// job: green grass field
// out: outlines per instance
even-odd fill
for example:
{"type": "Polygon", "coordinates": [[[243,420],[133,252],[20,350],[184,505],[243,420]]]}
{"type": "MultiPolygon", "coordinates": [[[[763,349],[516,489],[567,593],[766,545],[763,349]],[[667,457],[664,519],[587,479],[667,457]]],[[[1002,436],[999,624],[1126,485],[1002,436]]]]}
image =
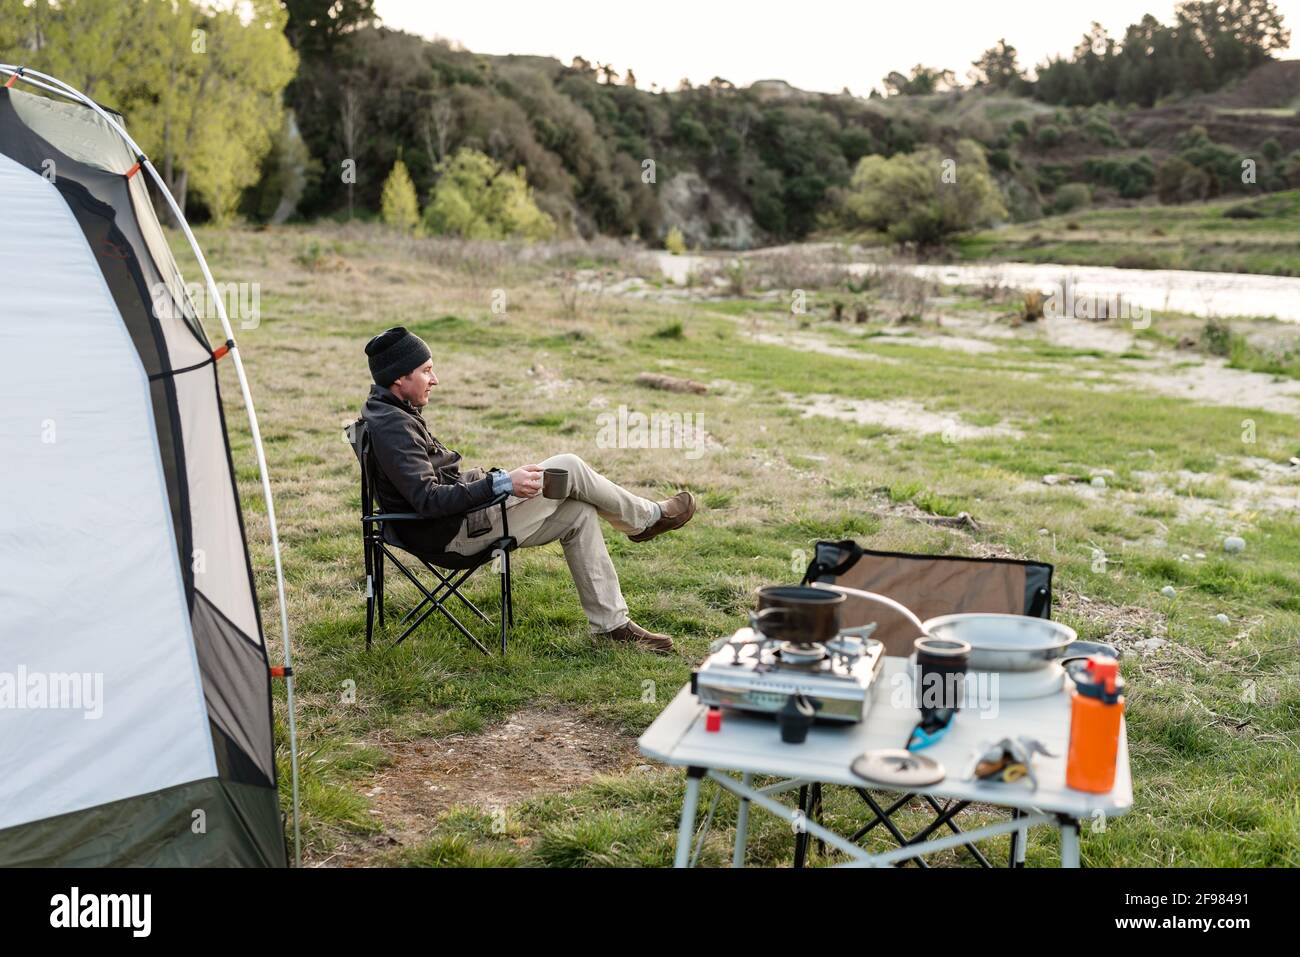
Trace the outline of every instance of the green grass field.
{"type": "MultiPolygon", "coordinates": [[[[1056,615],[1085,636],[1124,646],[1136,804],[1132,813],[1082,837],[1088,866],[1300,865],[1300,666],[1299,477],[1284,467],[1300,450],[1300,425],[1293,414],[1198,403],[1140,385],[1147,369],[1212,360],[1061,346],[1014,328],[978,351],[944,347],[955,316],[979,316],[988,304],[958,297],[932,307],[941,320],[898,337],[817,320],[828,296],[811,290],[812,318],[798,323],[764,300],[638,299],[608,289],[637,266],[628,257],[580,251],[526,259],[505,250],[396,238],[374,228],[201,231],[218,282],[260,282],[261,322],[238,333],[264,433],[283,545],[298,678],[305,859],[316,864],[551,866],[668,865],[684,777],[638,759],[633,742],[681,686],[712,640],[740,625],[756,585],[790,581],[815,540],[852,537],[877,549],[1032,557],[1056,564],[1056,615]],[[686,529],[641,546],[605,529],[634,618],[678,637],[679,655],[668,658],[592,642],[557,544],[523,553],[516,566],[517,622],[508,658],[482,656],[438,622],[400,646],[365,650],[356,463],[340,431],[356,415],[369,384],[361,346],[372,333],[401,322],[430,342],[442,384],[425,414],[435,434],[474,464],[511,467],[563,451],[577,452],[613,479],[654,498],[687,486],[706,506],[686,529]],[[716,445],[697,459],[680,450],[598,448],[598,416],[623,404],[635,411],[697,413],[716,445]],[[952,441],[921,417],[915,428],[893,429],[800,411],[904,400],[975,433],[952,441]],[[531,761],[538,749],[571,739],[596,755],[553,773],[531,761]],[[646,370],[709,383],[706,396],[655,391],[633,383],[646,370]],[[1043,474],[1109,469],[1108,487],[1042,485],[1043,474]],[[936,527],[924,519],[967,511],[981,531],[936,527]],[[1247,538],[1243,555],[1225,555],[1220,540],[1230,530],[1247,538]],[[1135,644],[1154,637],[1168,643],[1144,656],[1135,644]]],[[[279,641],[264,510],[232,370],[223,362],[223,388],[266,626],[279,641]]],[[[789,864],[791,828],[762,814],[752,822],[751,862],[789,864]]],[[[736,802],[724,796],[701,862],[725,864],[736,802]]],[[[825,818],[841,828],[861,819],[856,798],[830,788],[825,818]]],[[[1055,838],[1031,833],[1029,864],[1053,863],[1055,838]]],[[[277,702],[283,794],[289,794],[283,697],[277,702]]],[[[389,610],[409,608],[415,591],[393,585],[389,610]]],[[[494,610],[495,578],[484,574],[475,592],[494,610]]],[[[903,816],[905,830],[927,818],[917,807],[903,816]]],[[[939,853],[936,862],[967,866],[969,857],[939,853]]],[[[1081,217],[1102,225],[1113,213],[1081,217]]]]}
{"type": "Polygon", "coordinates": [[[1126,208],[1089,209],[983,232],[957,242],[956,251],[962,259],[1062,263],[1085,265],[1300,275],[1300,248],[1295,238],[1300,227],[1300,190],[1267,194],[1255,200],[1239,198],[1175,206],[1145,205],[1126,208]],[[1236,218],[1227,211],[1244,209],[1255,218],[1236,218]]]}

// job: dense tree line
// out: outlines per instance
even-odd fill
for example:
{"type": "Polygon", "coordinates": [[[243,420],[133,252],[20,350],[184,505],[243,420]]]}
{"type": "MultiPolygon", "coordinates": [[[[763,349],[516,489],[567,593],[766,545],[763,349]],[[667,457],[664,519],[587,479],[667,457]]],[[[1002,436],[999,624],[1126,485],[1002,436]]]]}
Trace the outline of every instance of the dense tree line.
{"type": "Polygon", "coordinates": [[[1150,106],[1170,94],[1216,90],[1271,58],[1273,52],[1288,47],[1291,37],[1271,0],[1198,0],[1177,5],[1174,23],[1166,26],[1149,14],[1128,28],[1118,41],[1095,22],[1068,58],[1053,59],[1039,69],[1032,93],[1045,102],[1070,105],[1088,105],[1100,102],[1116,102],[1150,106]]]}
{"type": "MultiPolygon", "coordinates": [[[[863,199],[864,186],[917,181],[917,171],[960,152],[1003,199],[971,207],[1023,219],[1101,197],[1136,200],[1154,194],[1180,201],[1242,188],[1239,149],[1199,129],[1149,155],[1147,144],[1123,131],[1123,104],[1151,105],[1170,95],[1217,89],[1285,49],[1290,36],[1271,0],[1196,0],[1179,4],[1170,25],[1148,15],[1115,40],[1095,23],[1070,56],[1049,61],[1029,76],[1004,38],[973,62],[964,87],[952,70],[922,65],[884,77],[885,98],[802,92],[776,82],[740,89],[721,76],[697,87],[684,80],[673,92],[638,87],[634,67],[576,58],[568,66],[541,56],[488,56],[381,27],[369,0],[204,0],[0,0],[0,57],[56,72],[124,113],[181,201],[217,219],[239,212],[253,220],[379,215],[383,190],[400,158],[403,220],[409,220],[408,181],[424,228],[492,235],[524,222],[531,234],[615,234],[660,242],[685,202],[713,229],[737,208],[750,216],[761,240],[799,239],[822,224],[874,223],[890,204],[863,199]],[[957,109],[965,97],[1031,98],[1058,106],[1051,116],[1035,105],[1009,120],[957,109]],[[682,196],[680,173],[703,184],[682,196]],[[890,166],[861,162],[910,156],[890,166]],[[454,170],[457,186],[439,186],[454,170]]],[[[1277,149],[1262,158],[1259,185],[1281,189],[1299,161],[1277,149]]],[[[922,214],[930,222],[961,220],[942,205],[922,214]]],[[[893,234],[930,238],[916,219],[893,234]]]]}

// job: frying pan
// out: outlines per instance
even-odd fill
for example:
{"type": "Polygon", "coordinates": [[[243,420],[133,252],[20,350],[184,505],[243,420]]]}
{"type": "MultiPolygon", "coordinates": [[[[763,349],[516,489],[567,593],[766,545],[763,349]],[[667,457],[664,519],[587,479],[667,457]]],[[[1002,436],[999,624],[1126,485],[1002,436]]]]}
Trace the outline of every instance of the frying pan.
{"type": "Polygon", "coordinates": [[[1054,660],[1079,658],[1098,652],[1120,657],[1112,646],[1096,642],[1078,641],[1076,632],[1067,626],[1047,619],[1010,614],[966,613],[941,616],[923,622],[912,612],[896,600],[876,593],[829,583],[813,583],[811,587],[831,590],[886,606],[908,619],[917,628],[917,637],[926,636],[963,641],[971,646],[968,662],[968,670],[1015,672],[1032,671],[1046,666],[1054,660]]]}

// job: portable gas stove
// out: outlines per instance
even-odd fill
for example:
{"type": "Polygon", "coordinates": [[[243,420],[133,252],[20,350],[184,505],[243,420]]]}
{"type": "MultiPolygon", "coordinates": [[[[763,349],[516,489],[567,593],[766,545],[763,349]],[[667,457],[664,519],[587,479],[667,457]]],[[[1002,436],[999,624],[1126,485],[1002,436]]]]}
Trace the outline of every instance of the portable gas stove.
{"type": "Polygon", "coordinates": [[[779,712],[799,691],[814,704],[817,719],[845,723],[856,723],[864,720],[870,700],[870,688],[883,663],[883,643],[869,637],[875,625],[843,630],[833,639],[824,643],[799,643],[773,640],[750,627],[741,628],[730,637],[715,643],[709,657],[692,673],[691,688],[702,704],[737,710],[771,714],[779,712]]]}

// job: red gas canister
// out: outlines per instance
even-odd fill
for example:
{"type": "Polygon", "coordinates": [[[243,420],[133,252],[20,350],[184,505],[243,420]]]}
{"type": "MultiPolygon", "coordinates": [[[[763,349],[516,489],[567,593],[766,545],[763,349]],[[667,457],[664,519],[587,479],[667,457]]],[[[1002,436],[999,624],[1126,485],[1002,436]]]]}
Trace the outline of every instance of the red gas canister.
{"type": "Polygon", "coordinates": [[[1066,773],[1067,787],[1093,793],[1108,793],[1114,786],[1121,720],[1124,712],[1124,682],[1118,675],[1119,664],[1116,659],[1103,655],[1094,655],[1087,659],[1085,668],[1070,671],[1075,684],[1072,700],[1071,724],[1066,773]]]}

